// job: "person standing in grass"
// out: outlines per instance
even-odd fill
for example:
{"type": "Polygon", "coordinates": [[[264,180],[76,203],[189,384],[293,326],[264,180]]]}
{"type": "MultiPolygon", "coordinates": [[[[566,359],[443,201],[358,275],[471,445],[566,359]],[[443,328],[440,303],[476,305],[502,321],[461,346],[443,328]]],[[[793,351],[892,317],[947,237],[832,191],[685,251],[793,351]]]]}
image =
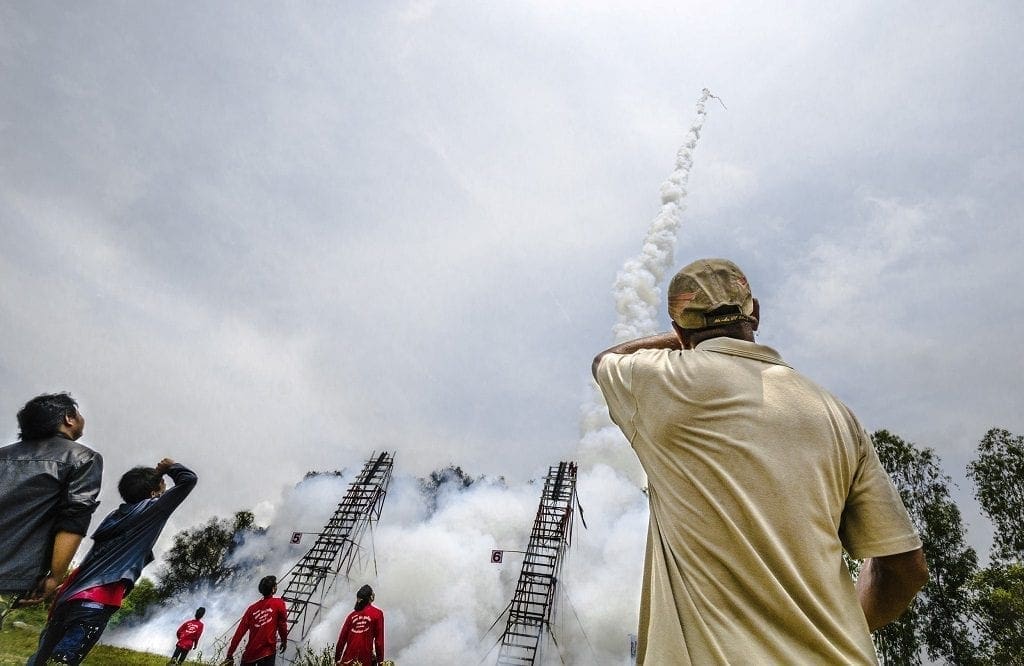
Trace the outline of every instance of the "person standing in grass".
{"type": "Polygon", "coordinates": [[[205,607],[199,607],[195,612],[194,618],[183,623],[178,629],[176,634],[177,640],[174,652],[169,663],[180,664],[184,662],[190,650],[195,649],[204,630],[204,626],[201,620],[205,614],[205,607]]]}
{"type": "Polygon", "coordinates": [[[75,400],[67,393],[40,395],[28,401],[17,415],[20,441],[0,448],[0,594],[12,595],[19,607],[49,601],[66,577],[69,567],[98,505],[103,463],[101,454],[78,442],[84,432],[85,420],[75,400]]]}
{"type": "Polygon", "coordinates": [[[380,609],[372,605],[375,595],[371,586],[365,584],[357,591],[354,609],[347,617],[341,629],[335,648],[335,661],[338,666],[377,666],[384,661],[384,616],[380,609]]]}
{"type": "Polygon", "coordinates": [[[287,647],[287,609],[283,599],[273,596],[277,589],[277,581],[275,576],[266,576],[259,581],[258,589],[263,598],[246,609],[232,638],[223,665],[232,665],[234,661],[233,654],[244,636],[248,633],[248,642],[241,656],[241,666],[274,666],[276,659],[276,637],[280,639],[280,652],[284,653],[287,647]]]}

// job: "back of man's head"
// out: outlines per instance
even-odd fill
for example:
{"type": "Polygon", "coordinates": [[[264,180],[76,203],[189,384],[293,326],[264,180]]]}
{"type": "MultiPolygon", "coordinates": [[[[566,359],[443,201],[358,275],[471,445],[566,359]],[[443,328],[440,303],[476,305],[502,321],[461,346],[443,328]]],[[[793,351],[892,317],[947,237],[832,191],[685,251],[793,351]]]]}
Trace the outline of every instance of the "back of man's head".
{"type": "Polygon", "coordinates": [[[689,337],[699,334],[703,338],[719,335],[748,339],[752,339],[757,323],[757,308],[747,279],[741,270],[730,260],[715,258],[705,258],[693,262],[682,268],[673,278],[669,286],[667,298],[669,315],[676,327],[689,337]]]}
{"type": "Polygon", "coordinates": [[[125,503],[132,504],[150,498],[154,491],[159,491],[163,475],[154,468],[139,466],[128,471],[122,476],[118,484],[118,491],[125,503]]]}
{"type": "Polygon", "coordinates": [[[206,611],[205,607],[199,607],[195,612],[195,618],[196,620],[200,620],[204,616],[206,611]]]}
{"type": "Polygon", "coordinates": [[[40,395],[29,400],[17,415],[17,419],[20,431],[18,436],[23,440],[38,440],[57,435],[66,416],[74,416],[77,412],[78,407],[76,401],[67,393],[40,395]]]}
{"type": "Polygon", "coordinates": [[[276,588],[277,581],[275,576],[266,576],[260,580],[258,587],[259,592],[265,597],[271,596],[276,588]]]}

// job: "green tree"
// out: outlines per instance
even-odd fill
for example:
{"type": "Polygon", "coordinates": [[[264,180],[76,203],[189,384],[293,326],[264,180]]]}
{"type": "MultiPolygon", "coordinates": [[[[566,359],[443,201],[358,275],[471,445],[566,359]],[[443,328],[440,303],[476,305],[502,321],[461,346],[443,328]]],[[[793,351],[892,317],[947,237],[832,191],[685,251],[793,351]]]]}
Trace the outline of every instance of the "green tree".
{"type": "Polygon", "coordinates": [[[438,498],[443,488],[451,488],[458,492],[468,489],[473,483],[483,480],[482,476],[475,479],[465,472],[459,466],[450,465],[430,473],[429,477],[419,478],[419,488],[427,503],[428,514],[432,514],[437,510],[438,498]]]}
{"type": "Polygon", "coordinates": [[[993,523],[994,537],[991,555],[996,562],[1024,562],[1024,437],[1014,435],[1007,430],[993,428],[987,432],[979,444],[977,458],[967,466],[968,476],[975,482],[975,495],[985,514],[993,523]]]}
{"type": "Polygon", "coordinates": [[[1005,665],[1024,665],[1024,564],[994,564],[977,574],[974,582],[976,591],[974,606],[981,628],[980,654],[985,663],[1005,665]]]}
{"type": "Polygon", "coordinates": [[[981,636],[980,652],[985,663],[998,664],[1024,664],[1024,551],[1024,437],[1015,435],[1004,429],[993,428],[988,431],[979,443],[976,458],[967,467],[968,476],[975,482],[975,495],[983,511],[993,524],[994,532],[990,565],[974,578],[974,609],[981,636]]]}
{"type": "Polygon", "coordinates": [[[930,580],[905,614],[898,620],[876,632],[875,639],[881,659],[887,664],[920,664],[921,648],[933,659],[943,659],[955,665],[976,663],[976,640],[969,629],[971,614],[971,583],[977,568],[977,554],[966,542],[960,511],[950,497],[950,479],[942,471],[939,458],[932,449],[918,447],[885,430],[879,430],[871,436],[881,462],[892,478],[911,517],[921,536],[930,572],[930,580]]]}
{"type": "Polygon", "coordinates": [[[111,617],[110,626],[133,623],[143,617],[149,608],[161,601],[155,582],[143,576],[134,586],[131,592],[124,598],[121,608],[111,617]]]}
{"type": "Polygon", "coordinates": [[[206,524],[179,532],[174,536],[172,545],[165,555],[163,568],[158,576],[159,580],[158,593],[162,600],[175,594],[198,587],[203,584],[216,585],[223,583],[235,576],[243,566],[231,561],[230,555],[242,544],[249,535],[261,533],[266,530],[254,526],[254,515],[248,511],[239,511],[230,519],[211,518],[206,524]]]}

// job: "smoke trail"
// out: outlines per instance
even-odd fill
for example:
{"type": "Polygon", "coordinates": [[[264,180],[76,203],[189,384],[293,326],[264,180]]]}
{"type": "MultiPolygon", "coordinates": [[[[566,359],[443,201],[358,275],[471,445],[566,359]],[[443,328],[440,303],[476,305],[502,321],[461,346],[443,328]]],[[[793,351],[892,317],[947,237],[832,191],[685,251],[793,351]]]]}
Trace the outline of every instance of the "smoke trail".
{"type": "Polygon", "coordinates": [[[657,315],[660,298],[660,285],[666,273],[673,265],[677,233],[682,221],[689,177],[693,162],[693,152],[699,139],[706,117],[705,103],[713,94],[705,87],[696,106],[697,116],[676,156],[675,168],[661,187],[661,209],[649,228],[639,255],[627,261],[617,275],[613,289],[618,317],[613,329],[614,340],[618,343],[653,334],[658,331],[657,315]]]}
{"type": "Polygon", "coordinates": [[[705,104],[712,95],[705,87],[696,105],[697,116],[677,154],[674,170],[661,186],[661,208],[648,230],[639,255],[627,261],[617,275],[613,289],[618,317],[612,334],[617,343],[653,334],[658,331],[657,315],[660,298],[660,285],[665,275],[673,266],[677,235],[686,206],[687,186],[693,162],[693,152],[699,139],[707,115],[705,104]]]}
{"type": "MultiPolygon", "coordinates": [[[[687,186],[693,162],[693,152],[700,137],[707,114],[706,103],[710,98],[719,99],[705,87],[696,105],[696,117],[676,155],[675,168],[660,188],[661,208],[649,228],[643,242],[640,254],[626,261],[616,276],[613,289],[617,318],[612,330],[615,344],[658,333],[658,317],[662,283],[667,272],[673,268],[677,236],[686,206],[687,186]]],[[[645,485],[645,478],[639,465],[617,427],[610,420],[604,400],[596,384],[590,382],[590,398],[581,407],[581,438],[579,450],[580,465],[584,467],[601,462],[606,463],[626,474],[639,485],[645,485]]]]}

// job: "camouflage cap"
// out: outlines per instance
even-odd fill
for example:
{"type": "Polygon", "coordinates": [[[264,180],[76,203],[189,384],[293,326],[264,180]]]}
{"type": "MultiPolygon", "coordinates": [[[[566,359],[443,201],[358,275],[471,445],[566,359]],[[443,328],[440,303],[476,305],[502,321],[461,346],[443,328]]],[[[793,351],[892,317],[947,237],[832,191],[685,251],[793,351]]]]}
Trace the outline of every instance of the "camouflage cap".
{"type": "Polygon", "coordinates": [[[673,277],[668,290],[668,314],[680,328],[692,330],[730,324],[739,321],[757,322],[753,315],[753,299],[747,279],[739,268],[729,260],[716,258],[708,258],[695,261],[684,267],[673,277]]]}

